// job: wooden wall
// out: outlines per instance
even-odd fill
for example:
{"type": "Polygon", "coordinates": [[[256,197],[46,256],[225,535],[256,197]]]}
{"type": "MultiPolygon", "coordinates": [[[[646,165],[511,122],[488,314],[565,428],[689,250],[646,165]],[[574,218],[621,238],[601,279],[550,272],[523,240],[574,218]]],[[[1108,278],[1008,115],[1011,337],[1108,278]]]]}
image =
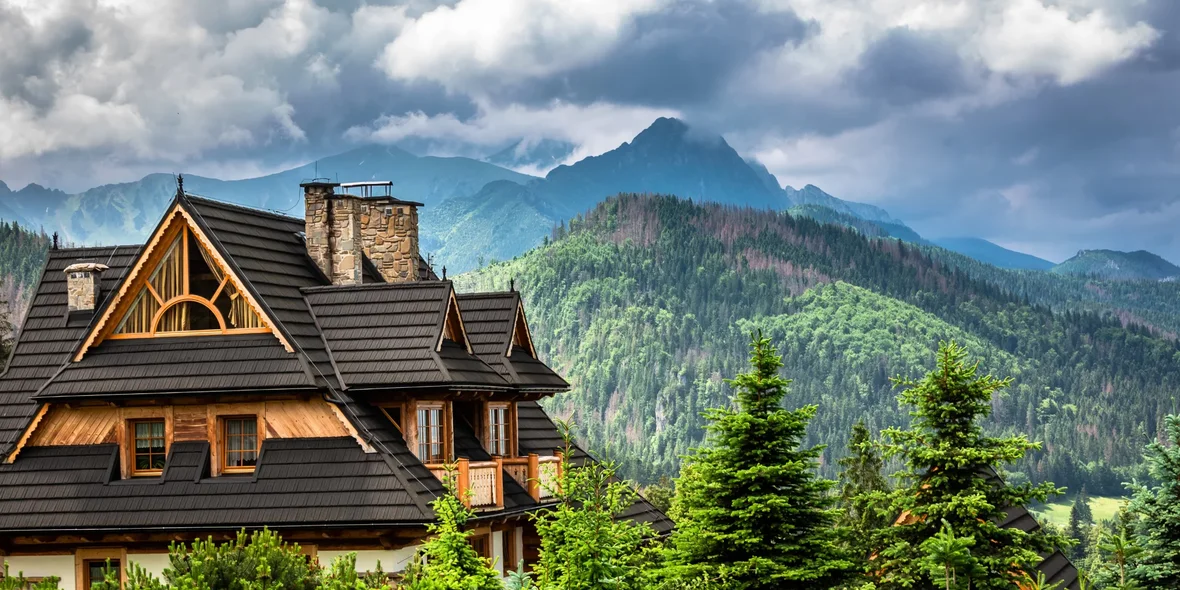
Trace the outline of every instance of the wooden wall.
{"type": "Polygon", "coordinates": [[[71,407],[53,405],[35,427],[25,446],[83,445],[120,442],[126,419],[162,416],[170,423],[171,441],[209,440],[211,429],[210,419],[220,415],[259,414],[265,424],[264,438],[302,438],[356,436],[355,430],[338,411],[322,399],[314,398],[306,401],[298,400],[270,401],[264,402],[138,407],[71,407]]]}

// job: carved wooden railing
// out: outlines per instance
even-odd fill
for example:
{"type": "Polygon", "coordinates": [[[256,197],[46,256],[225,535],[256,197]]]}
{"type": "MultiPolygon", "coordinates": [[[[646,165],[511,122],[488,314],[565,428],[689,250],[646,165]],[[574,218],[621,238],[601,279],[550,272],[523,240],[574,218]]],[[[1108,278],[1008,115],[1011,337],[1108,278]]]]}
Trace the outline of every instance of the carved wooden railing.
{"type": "MultiPolygon", "coordinates": [[[[460,458],[449,472],[457,492],[466,505],[477,510],[495,509],[504,507],[503,473],[506,472],[529,491],[530,497],[539,502],[552,499],[557,495],[563,460],[560,455],[543,457],[532,453],[528,457],[510,458],[495,457],[492,461],[473,462],[465,458],[460,458]]],[[[430,463],[425,466],[442,482],[448,477],[448,465],[441,463],[430,463]]]]}
{"type": "Polygon", "coordinates": [[[562,460],[560,454],[553,456],[540,456],[536,454],[531,454],[526,457],[503,459],[504,469],[518,482],[527,489],[531,497],[537,501],[544,501],[555,497],[558,490],[558,484],[561,473],[561,466],[562,460]]]}
{"type": "MultiPolygon", "coordinates": [[[[494,509],[503,507],[503,460],[499,458],[491,461],[473,462],[465,458],[459,458],[450,474],[459,496],[466,506],[476,509],[494,509]]],[[[440,481],[444,481],[448,475],[447,464],[433,463],[425,465],[440,481]]]]}

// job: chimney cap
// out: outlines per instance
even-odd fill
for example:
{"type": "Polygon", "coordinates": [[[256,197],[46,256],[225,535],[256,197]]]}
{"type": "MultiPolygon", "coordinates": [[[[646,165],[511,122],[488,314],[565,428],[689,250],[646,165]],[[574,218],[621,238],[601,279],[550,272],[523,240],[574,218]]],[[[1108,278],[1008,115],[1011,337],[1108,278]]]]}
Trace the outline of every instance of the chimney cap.
{"type": "Polygon", "coordinates": [[[300,183],[300,188],[317,187],[331,187],[333,188],[341,186],[339,182],[332,182],[327,179],[317,178],[306,182],[300,183]]]}
{"type": "Polygon", "coordinates": [[[79,262],[71,265],[65,268],[63,272],[67,274],[75,272],[96,272],[100,273],[110,269],[107,265],[99,263],[89,262],[79,262]]]}

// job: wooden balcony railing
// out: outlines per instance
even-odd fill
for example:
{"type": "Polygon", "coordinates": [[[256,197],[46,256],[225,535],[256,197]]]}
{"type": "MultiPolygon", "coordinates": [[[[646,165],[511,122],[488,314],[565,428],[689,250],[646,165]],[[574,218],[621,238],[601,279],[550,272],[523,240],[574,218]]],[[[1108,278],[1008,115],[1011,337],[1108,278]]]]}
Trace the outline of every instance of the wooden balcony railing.
{"type": "Polygon", "coordinates": [[[558,485],[562,462],[560,454],[555,456],[540,456],[536,454],[531,454],[526,457],[503,459],[504,469],[518,482],[527,489],[531,497],[538,502],[553,498],[558,490],[558,485]]]}
{"type": "MultiPolygon", "coordinates": [[[[465,505],[478,510],[503,508],[503,459],[498,457],[491,461],[473,462],[465,458],[459,458],[451,475],[454,479],[455,488],[465,505]]],[[[448,474],[447,465],[435,463],[425,465],[438,479],[444,481],[448,474]]]]}
{"type": "MultiPolygon", "coordinates": [[[[505,471],[527,489],[532,498],[539,502],[553,498],[558,488],[558,483],[561,472],[561,457],[531,454],[527,457],[513,458],[496,457],[491,461],[474,462],[461,457],[450,473],[459,496],[467,506],[477,510],[499,509],[504,507],[504,490],[503,475],[505,471]]],[[[425,465],[440,481],[444,481],[448,474],[447,465],[439,462],[425,465]]]]}

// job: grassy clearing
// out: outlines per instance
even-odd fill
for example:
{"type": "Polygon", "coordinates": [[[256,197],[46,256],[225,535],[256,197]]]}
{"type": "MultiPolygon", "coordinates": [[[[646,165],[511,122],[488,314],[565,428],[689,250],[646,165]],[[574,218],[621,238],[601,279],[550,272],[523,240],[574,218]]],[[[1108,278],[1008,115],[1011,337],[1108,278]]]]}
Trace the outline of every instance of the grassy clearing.
{"type": "MultiPolygon", "coordinates": [[[[1070,512],[1073,502],[1073,497],[1063,497],[1034,511],[1037,517],[1062,527],[1068,526],[1070,512]]],[[[1114,518],[1125,498],[1121,497],[1113,497],[1091,496],[1089,503],[1096,522],[1114,518]]]]}

